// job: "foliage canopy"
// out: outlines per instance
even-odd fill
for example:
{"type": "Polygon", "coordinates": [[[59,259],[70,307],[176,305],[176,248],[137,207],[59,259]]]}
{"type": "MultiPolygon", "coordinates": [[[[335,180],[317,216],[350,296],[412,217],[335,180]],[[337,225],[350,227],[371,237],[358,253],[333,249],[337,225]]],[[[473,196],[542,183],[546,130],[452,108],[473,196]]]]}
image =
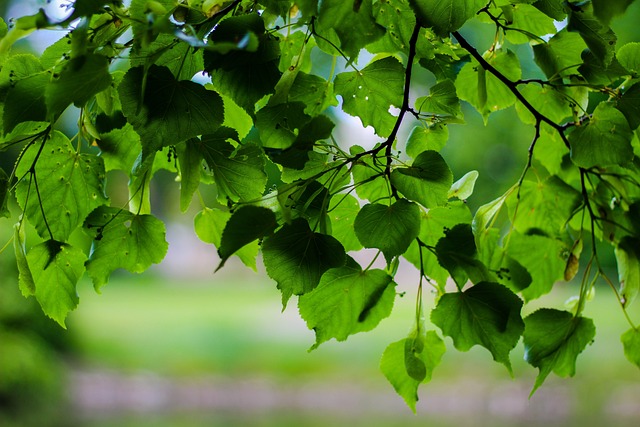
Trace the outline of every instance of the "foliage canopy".
{"type": "Polygon", "coordinates": [[[640,292],[640,152],[640,43],[619,44],[609,23],[633,1],[490,0],[132,0],[127,7],[117,0],[68,2],[68,16],[58,21],[43,11],[0,24],[0,151],[16,155],[15,167],[0,171],[0,215],[9,217],[13,197],[20,212],[13,239],[22,294],[36,297],[45,314],[64,326],[65,316],[77,306],[76,283],[86,271],[97,291],[117,268],[139,273],[163,259],[167,250],[164,225],[153,213],[148,189],[157,170],[168,169],[180,178],[180,208],[186,212],[196,194],[215,192],[215,201],[203,204],[194,221],[196,235],[217,247],[223,264],[234,255],[254,269],[260,250],[268,275],[276,281],[285,305],[296,295],[301,316],[316,335],[315,346],[375,328],[391,312],[397,293],[394,278],[401,256],[418,268],[415,320],[410,334],[387,347],[380,368],[396,390],[415,411],[418,385],[428,381],[446,350],[441,333],[463,352],[479,344],[510,371],[510,352],[523,337],[527,361],[539,371],[534,392],[550,373],[573,376],[577,357],[595,337],[595,325],[582,314],[598,279],[607,283],[632,327],[621,337],[626,357],[640,368],[640,331],[625,312],[640,292]],[[494,112],[513,107],[533,135],[521,176],[503,195],[472,212],[464,201],[472,195],[478,171],[455,177],[442,154],[450,125],[465,125],[461,101],[469,103],[487,121],[494,112]],[[578,301],[571,309],[542,308],[523,318],[522,305],[551,291],[557,281],[570,281],[581,271],[578,301]],[[335,139],[335,113],[340,110],[372,128],[378,140],[370,148],[335,139]],[[15,50],[15,42],[35,31],[63,28],[67,33],[38,56],[15,50]],[[129,177],[127,206],[114,205],[106,191],[106,173],[121,170],[129,177]],[[464,29],[470,20],[495,27],[494,43],[479,48],[464,29]],[[80,110],[76,135],[70,137],[55,129],[62,115],[72,104],[80,110]],[[363,248],[377,249],[387,267],[360,266],[350,254],[363,248]],[[605,250],[614,252],[619,280],[608,278],[600,260],[605,250]],[[434,308],[422,306],[422,291],[427,284],[438,294],[434,308]],[[90,248],[79,247],[71,236],[82,231],[93,241],[90,248]],[[425,330],[425,312],[441,331],[425,330]],[[415,126],[405,138],[400,126],[415,126]],[[416,81],[432,80],[427,91],[416,81]]]}

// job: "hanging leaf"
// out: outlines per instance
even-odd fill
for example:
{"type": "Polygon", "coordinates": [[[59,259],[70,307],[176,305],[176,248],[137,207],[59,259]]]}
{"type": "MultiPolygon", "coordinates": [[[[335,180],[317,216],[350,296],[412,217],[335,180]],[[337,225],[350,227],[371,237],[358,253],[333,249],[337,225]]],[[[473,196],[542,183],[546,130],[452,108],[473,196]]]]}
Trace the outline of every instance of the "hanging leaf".
{"type": "Polygon", "coordinates": [[[621,302],[627,308],[635,299],[640,291],[640,240],[626,235],[618,244],[615,250],[616,262],[617,262],[620,287],[619,293],[621,302]]]}
{"type": "Polygon", "coordinates": [[[102,207],[90,213],[85,222],[85,228],[94,234],[94,241],[90,257],[86,264],[87,272],[92,279],[95,289],[98,290],[108,282],[110,274],[121,267],[132,273],[141,273],[147,269],[153,264],[161,262],[167,253],[168,245],[165,239],[165,228],[163,223],[152,215],[137,215],[130,212],[114,208],[102,207]]]}
{"type": "Polygon", "coordinates": [[[413,240],[418,236],[420,228],[420,210],[418,206],[411,202],[401,199],[389,206],[378,204],[369,204],[364,206],[357,215],[354,222],[355,233],[364,247],[380,249],[388,260],[405,252],[413,240]]]}
{"type": "Polygon", "coordinates": [[[595,337],[595,328],[591,319],[580,317],[575,317],[569,312],[545,308],[536,311],[525,318],[525,330],[523,335],[525,350],[525,360],[533,366],[539,369],[539,373],[532,391],[532,395],[542,384],[548,375],[553,372],[562,377],[573,376],[575,371],[576,360],[578,356],[595,337]]]}
{"type": "Polygon", "coordinates": [[[572,3],[569,8],[569,12],[567,30],[579,33],[591,51],[597,59],[605,65],[609,65],[614,57],[617,38],[614,32],[608,26],[608,24],[601,22],[594,14],[594,5],[590,2],[584,2],[580,3],[572,3]]]}
{"type": "Polygon", "coordinates": [[[640,330],[632,328],[623,334],[621,338],[624,348],[624,353],[628,360],[635,365],[640,368],[640,330]]]}
{"type": "Polygon", "coordinates": [[[486,5],[485,1],[479,0],[409,0],[409,2],[416,13],[419,21],[424,27],[431,27],[438,36],[447,37],[449,33],[458,30],[468,20],[474,16],[480,9],[486,5]]]}
{"type": "Polygon", "coordinates": [[[520,314],[523,303],[518,297],[505,287],[496,283],[486,282],[481,282],[463,292],[447,293],[441,297],[436,307],[431,314],[431,319],[434,324],[441,328],[444,334],[452,338],[457,349],[463,351],[467,351],[475,345],[481,345],[492,353],[494,360],[505,365],[511,373],[511,367],[509,353],[516,346],[524,329],[524,324],[520,314]]]}
{"type": "Polygon", "coordinates": [[[395,284],[390,276],[382,270],[369,270],[363,271],[357,263],[355,267],[349,266],[330,269],[323,274],[317,287],[310,292],[300,296],[298,305],[300,314],[309,328],[314,330],[316,335],[316,341],[311,349],[315,349],[322,343],[332,338],[341,341],[346,340],[349,335],[370,330],[376,327],[380,321],[390,315],[395,297],[395,284]]]}
{"type": "Polygon", "coordinates": [[[309,228],[309,224],[303,218],[298,218],[285,225],[273,235],[265,238],[262,247],[264,262],[268,275],[277,282],[281,293],[284,306],[292,295],[303,295],[313,290],[318,284],[322,276],[327,270],[343,266],[346,258],[342,245],[334,238],[330,236],[314,232],[309,228]]]}
{"type": "Polygon", "coordinates": [[[405,168],[398,168],[392,171],[391,176],[391,184],[406,197],[419,203],[426,208],[430,208],[443,205],[447,202],[450,189],[453,183],[453,175],[447,164],[440,154],[435,151],[426,151],[417,156],[411,167],[405,168]]]}

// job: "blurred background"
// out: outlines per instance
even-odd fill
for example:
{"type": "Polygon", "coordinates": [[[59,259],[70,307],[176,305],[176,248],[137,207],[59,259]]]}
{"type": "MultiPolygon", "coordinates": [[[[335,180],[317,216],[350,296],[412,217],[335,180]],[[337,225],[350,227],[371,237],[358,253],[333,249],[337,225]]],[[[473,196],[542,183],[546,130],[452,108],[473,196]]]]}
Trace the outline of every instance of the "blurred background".
{"type": "MultiPolygon", "coordinates": [[[[405,264],[396,280],[405,296],[397,299],[393,313],[374,332],[353,336],[343,343],[329,342],[307,353],[315,338],[299,317],[294,301],[281,313],[280,293],[262,270],[254,272],[230,260],[220,272],[212,274],[218,262],[215,248],[198,241],[191,224],[196,211],[180,214],[177,209],[178,185],[170,174],[162,172],[155,177],[154,212],[167,223],[170,251],[165,261],[140,277],[119,271],[98,295],[86,278],[78,287],[81,304],[68,318],[66,331],[44,316],[34,300],[21,297],[11,245],[0,255],[0,426],[157,426],[311,426],[346,425],[393,426],[601,426],[637,426],[640,422],[640,371],[624,358],[619,336],[629,328],[610,291],[602,286],[585,313],[596,320],[597,338],[578,359],[576,378],[562,379],[553,376],[529,399],[537,371],[524,362],[521,343],[513,353],[514,378],[482,348],[459,354],[447,338],[448,351],[430,383],[421,387],[417,415],[413,415],[379,371],[378,362],[387,344],[405,337],[412,325],[418,273],[405,264]]],[[[485,128],[479,115],[465,107],[466,126],[450,126],[450,141],[443,152],[457,179],[472,168],[481,174],[469,203],[472,208],[501,194],[519,178],[533,130],[520,124],[513,109],[493,114],[485,128]]],[[[57,3],[34,0],[0,1],[0,16],[6,19],[34,13],[41,6],[56,11],[57,3]]],[[[624,18],[615,20],[613,26],[622,41],[639,40],[640,3],[635,1],[624,18]]],[[[343,117],[337,129],[337,140],[378,141],[353,118],[343,117]]],[[[559,284],[553,293],[525,309],[527,313],[541,305],[563,308],[565,301],[578,292],[578,283],[559,284]]],[[[53,31],[20,42],[16,49],[37,52],[63,34],[53,31]]],[[[492,41],[491,27],[472,24],[464,28],[482,50],[492,41]]],[[[0,249],[9,241],[17,218],[0,219],[0,249]]],[[[15,152],[1,153],[0,166],[11,167],[15,152]]],[[[66,126],[71,133],[76,120],[71,110],[66,126]]],[[[630,309],[634,321],[640,321],[638,303],[630,309]]],[[[425,307],[433,307],[433,297],[425,295],[425,307]]]]}

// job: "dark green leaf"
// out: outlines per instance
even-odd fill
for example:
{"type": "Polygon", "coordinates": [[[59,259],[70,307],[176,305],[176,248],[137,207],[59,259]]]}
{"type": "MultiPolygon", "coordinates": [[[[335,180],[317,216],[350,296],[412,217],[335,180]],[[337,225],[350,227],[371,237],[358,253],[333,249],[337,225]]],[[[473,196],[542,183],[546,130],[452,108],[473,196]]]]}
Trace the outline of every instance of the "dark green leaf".
{"type": "Polygon", "coordinates": [[[178,158],[178,165],[180,173],[180,207],[182,212],[185,212],[188,208],[195,193],[200,185],[203,157],[198,148],[199,143],[194,140],[188,140],[175,147],[178,158]]]}
{"type": "Polygon", "coordinates": [[[610,64],[614,55],[617,38],[614,32],[610,29],[606,23],[602,23],[594,14],[594,8],[591,2],[582,2],[580,3],[572,3],[569,9],[569,13],[567,29],[570,31],[579,33],[591,51],[595,56],[600,61],[606,65],[610,64]]]}
{"type": "Polygon", "coordinates": [[[445,344],[435,331],[422,332],[421,328],[421,333],[417,336],[412,335],[406,338],[391,344],[385,349],[380,364],[381,371],[410,408],[415,413],[418,397],[417,390],[420,383],[430,382],[433,371],[440,361],[446,350],[445,344]],[[424,378],[420,381],[414,378],[409,372],[415,369],[412,365],[417,366],[424,371],[424,378]]]}
{"type": "Polygon", "coordinates": [[[446,145],[449,137],[449,131],[447,125],[437,123],[429,126],[417,126],[413,128],[408,138],[406,145],[406,150],[407,154],[414,159],[423,152],[428,150],[439,151],[446,145]]]}
{"type": "Polygon", "coordinates": [[[334,238],[330,236],[313,232],[306,221],[300,217],[285,225],[273,235],[265,238],[262,247],[264,262],[268,275],[277,282],[281,293],[284,306],[292,295],[303,295],[313,290],[318,284],[323,274],[329,269],[344,266],[346,256],[342,245],[334,238]]]}
{"type": "Polygon", "coordinates": [[[421,113],[429,113],[437,115],[451,116],[452,118],[462,119],[463,115],[460,107],[460,103],[456,93],[455,85],[452,81],[447,79],[438,83],[430,88],[430,95],[418,98],[415,103],[417,111],[421,113]]]}
{"type": "Polygon", "coordinates": [[[478,11],[487,4],[484,0],[411,0],[409,1],[417,15],[419,21],[423,26],[432,28],[436,34],[442,37],[447,37],[449,33],[458,30],[468,20],[475,16],[478,11]]]}
{"type": "Polygon", "coordinates": [[[445,236],[439,239],[435,248],[436,254],[439,262],[444,268],[448,270],[454,280],[460,289],[466,284],[468,278],[475,283],[492,278],[487,269],[477,257],[477,253],[473,233],[469,224],[457,224],[452,228],[445,231],[445,236]]]}
{"type": "Polygon", "coordinates": [[[97,291],[108,282],[110,274],[121,267],[132,273],[141,273],[147,269],[153,264],[161,262],[167,253],[168,245],[165,239],[165,226],[160,220],[151,215],[137,215],[127,211],[114,208],[102,207],[92,212],[85,221],[85,229],[95,233],[94,241],[90,257],[86,264],[87,271],[97,291]]]}
{"type": "Polygon", "coordinates": [[[404,67],[395,57],[386,57],[372,62],[359,72],[345,72],[337,75],[334,84],[335,92],[343,98],[343,109],[346,113],[360,118],[364,126],[373,126],[377,134],[383,136],[388,135],[391,131],[396,120],[388,111],[391,106],[401,107],[403,99],[404,75],[404,67]]]}
{"type": "Polygon", "coordinates": [[[376,23],[372,13],[372,0],[322,0],[318,14],[319,18],[317,26],[317,30],[321,37],[331,38],[331,34],[335,34],[340,42],[340,48],[349,58],[354,59],[358,56],[359,51],[368,44],[375,41],[384,35],[384,28],[376,23]]]}
{"type": "Polygon", "coordinates": [[[45,98],[49,117],[55,119],[72,103],[77,107],[81,107],[95,95],[99,92],[108,88],[111,83],[111,76],[108,69],[109,63],[105,56],[94,54],[88,54],[73,58],[67,62],[59,73],[45,89],[45,98]]]}
{"type": "Polygon", "coordinates": [[[562,21],[566,17],[566,13],[564,8],[564,4],[565,0],[539,0],[534,3],[535,7],[539,9],[546,14],[557,21],[562,21]]]}
{"type": "Polygon", "coordinates": [[[596,17],[605,25],[609,25],[611,19],[619,15],[621,15],[627,10],[628,6],[632,4],[634,0],[592,0],[593,6],[593,10],[596,17]]]}
{"type": "Polygon", "coordinates": [[[543,71],[548,78],[553,78],[558,76],[576,74],[577,66],[582,63],[581,53],[587,47],[582,38],[576,33],[569,32],[564,29],[551,37],[547,43],[540,43],[533,46],[534,55],[534,59],[536,63],[543,71]]]}
{"type": "Polygon", "coordinates": [[[347,339],[349,335],[370,330],[376,327],[381,320],[389,316],[391,312],[395,295],[395,284],[390,276],[382,270],[371,270],[363,271],[356,263],[356,267],[347,266],[328,270],[323,274],[317,287],[310,292],[300,296],[298,305],[300,314],[309,328],[314,330],[316,335],[316,341],[312,348],[317,348],[320,344],[332,338],[342,342],[347,339]]]}
{"type": "Polygon", "coordinates": [[[453,182],[453,175],[445,161],[438,152],[429,150],[424,152],[417,156],[415,160],[409,168],[398,168],[392,171],[391,178],[391,184],[400,192],[409,199],[415,201],[428,208],[444,205],[448,199],[448,194],[453,182]]]}
{"type": "Polygon", "coordinates": [[[631,144],[633,134],[624,115],[610,103],[603,102],[597,106],[589,122],[584,126],[577,127],[569,136],[569,141],[571,145],[571,158],[574,164],[586,168],[623,164],[633,158],[633,150],[631,144]]]}
{"type": "Polygon", "coordinates": [[[128,71],[119,87],[119,93],[124,114],[140,135],[143,149],[143,155],[147,156],[162,148],[200,135],[214,133],[223,122],[223,102],[219,94],[190,81],[178,81],[167,67],[151,66],[146,74],[141,66],[133,68],[128,71]]]}
{"type": "Polygon", "coordinates": [[[65,328],[65,319],[69,311],[75,309],[78,303],[78,297],[76,291],[76,285],[83,274],[85,270],[84,264],[86,257],[82,251],[70,245],[53,240],[48,240],[32,248],[26,256],[35,286],[35,295],[44,313],[65,328]]]}
{"type": "Polygon", "coordinates": [[[226,224],[221,237],[221,241],[218,251],[221,261],[217,269],[221,268],[229,257],[246,245],[258,239],[271,234],[276,228],[278,224],[274,213],[269,209],[257,206],[246,205],[234,212],[226,224]]]}
{"type": "Polygon", "coordinates": [[[591,319],[580,317],[575,317],[569,312],[545,308],[535,312],[525,318],[525,330],[523,335],[525,350],[525,360],[534,367],[539,368],[539,372],[532,393],[543,383],[548,375],[553,372],[562,377],[573,376],[575,372],[575,366],[577,357],[595,337],[595,328],[591,319]]]}
{"type": "Polygon", "coordinates": [[[3,64],[0,76],[0,88],[5,87],[7,91],[3,113],[4,134],[12,131],[19,123],[27,121],[41,122],[47,119],[47,111],[45,103],[45,91],[50,79],[50,74],[44,71],[37,58],[32,55],[14,55],[3,64]]]}
{"type": "Polygon", "coordinates": [[[444,334],[452,338],[457,349],[463,351],[467,351],[475,345],[480,345],[488,349],[493,356],[494,360],[505,365],[511,373],[511,367],[509,353],[516,346],[524,329],[524,324],[520,314],[523,303],[515,294],[505,287],[496,283],[486,282],[481,282],[463,292],[447,293],[440,298],[436,307],[431,314],[431,319],[434,324],[441,328],[444,334]]]}
{"type": "Polygon", "coordinates": [[[417,205],[401,198],[390,206],[379,204],[369,204],[364,206],[357,215],[354,223],[355,233],[364,247],[380,249],[388,260],[405,252],[413,240],[418,236],[420,228],[420,210],[417,205]]]}
{"type": "Polygon", "coordinates": [[[7,218],[10,217],[10,212],[8,208],[8,198],[10,193],[9,190],[10,183],[9,178],[4,169],[0,168],[0,218],[5,217],[7,218]]]}
{"type": "Polygon", "coordinates": [[[373,12],[376,22],[386,29],[384,36],[368,46],[367,50],[372,53],[385,52],[408,51],[410,39],[415,25],[416,17],[407,0],[390,0],[382,2],[374,2],[373,7],[373,12]]]}
{"type": "Polygon", "coordinates": [[[620,99],[617,100],[616,108],[621,111],[627,120],[631,129],[637,129],[640,124],[640,83],[636,83],[626,90],[620,99]]]}
{"type": "Polygon", "coordinates": [[[36,228],[40,236],[45,239],[51,237],[59,241],[65,241],[76,228],[81,225],[87,215],[96,208],[109,202],[104,193],[105,170],[101,158],[91,154],[80,154],[75,151],[66,137],[62,133],[54,131],[49,139],[31,145],[26,151],[17,168],[17,177],[24,177],[18,184],[16,191],[17,200],[29,220],[36,228]]]}
{"type": "Polygon", "coordinates": [[[305,104],[299,102],[292,102],[271,106],[267,106],[259,110],[256,114],[256,127],[259,129],[260,137],[263,147],[282,150],[289,148],[294,143],[301,128],[312,118],[304,113],[305,104]]]}
{"type": "MultiPolygon", "coordinates": [[[[194,229],[199,239],[206,243],[212,244],[217,248],[221,248],[222,235],[225,227],[231,216],[231,212],[214,209],[205,208],[194,217],[194,229]]],[[[255,271],[257,269],[256,260],[259,250],[258,240],[248,244],[234,252],[238,257],[246,266],[251,268],[255,271]]]]}

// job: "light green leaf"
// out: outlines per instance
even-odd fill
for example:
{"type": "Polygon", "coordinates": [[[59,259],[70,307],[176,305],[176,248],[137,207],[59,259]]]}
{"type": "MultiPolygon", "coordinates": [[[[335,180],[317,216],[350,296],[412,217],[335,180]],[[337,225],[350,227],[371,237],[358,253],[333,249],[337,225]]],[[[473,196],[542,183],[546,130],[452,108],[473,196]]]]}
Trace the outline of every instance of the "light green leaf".
{"type": "Polygon", "coordinates": [[[424,27],[431,27],[438,36],[444,37],[448,37],[450,32],[456,31],[468,20],[475,16],[478,11],[487,4],[484,0],[408,0],[415,11],[419,21],[424,27]]]}
{"type": "Polygon", "coordinates": [[[187,139],[201,135],[214,133],[223,122],[223,102],[221,97],[216,93],[190,81],[178,81],[167,67],[151,66],[146,74],[142,66],[129,69],[118,88],[124,114],[140,135],[143,149],[143,156],[148,156],[163,147],[176,144],[187,139]]]}
{"type": "Polygon", "coordinates": [[[131,124],[127,123],[124,127],[100,134],[100,139],[96,142],[101,151],[100,156],[104,161],[106,171],[117,170],[121,170],[128,173],[132,171],[141,151],[140,137],[131,124]]]}
{"type": "Polygon", "coordinates": [[[381,320],[389,316],[391,312],[395,295],[395,284],[390,276],[382,270],[371,270],[363,271],[357,263],[355,267],[347,266],[328,270],[323,274],[317,287],[310,292],[300,296],[298,305],[300,314],[309,328],[315,331],[316,341],[311,349],[317,348],[320,344],[333,338],[339,341],[345,341],[349,335],[370,330],[376,327],[381,320]]]}
{"type": "Polygon", "coordinates": [[[335,92],[343,98],[343,110],[347,113],[361,119],[363,126],[372,126],[378,135],[385,136],[390,133],[395,122],[395,117],[387,111],[392,106],[401,107],[403,100],[404,76],[404,67],[395,57],[387,57],[372,62],[359,72],[346,72],[338,74],[335,79],[334,86],[335,92]]]}
{"type": "Polygon", "coordinates": [[[216,270],[220,269],[229,257],[248,244],[268,235],[272,233],[278,225],[275,214],[269,209],[257,206],[247,205],[240,208],[232,214],[225,226],[218,251],[221,261],[216,270]]]}
{"type": "Polygon", "coordinates": [[[165,226],[160,220],[151,215],[137,215],[127,211],[114,208],[102,207],[92,212],[85,221],[85,229],[94,233],[94,241],[89,259],[86,264],[87,271],[92,280],[97,291],[108,282],[110,274],[121,267],[132,273],[141,273],[154,264],[161,262],[167,253],[168,245],[165,239],[165,226]]]}
{"type": "MultiPolygon", "coordinates": [[[[374,160],[369,156],[359,158],[353,165],[351,170],[357,195],[362,199],[366,199],[373,203],[388,199],[391,193],[390,186],[384,176],[384,167],[379,163],[383,160],[378,159],[374,160]]],[[[360,146],[351,146],[351,155],[365,151],[360,146]]]]}
{"type": "MultiPolygon", "coordinates": [[[[206,243],[212,244],[217,248],[221,247],[222,236],[224,228],[231,217],[231,212],[215,209],[205,208],[194,217],[194,229],[199,239],[206,243]]],[[[259,245],[258,241],[254,241],[237,250],[235,253],[245,266],[252,268],[255,272],[257,269],[256,258],[259,251],[259,245]]]]}
{"type": "Polygon", "coordinates": [[[617,263],[620,286],[619,296],[624,307],[628,307],[635,299],[640,291],[640,239],[627,236],[620,241],[615,249],[615,254],[617,263]]]}
{"type": "Polygon", "coordinates": [[[32,55],[23,54],[13,56],[4,63],[0,75],[0,89],[8,89],[4,100],[3,119],[3,132],[7,133],[13,130],[19,123],[28,121],[39,122],[45,121],[47,117],[47,111],[45,101],[45,89],[49,83],[51,75],[46,72],[40,64],[37,58],[32,55]]]}
{"type": "Polygon", "coordinates": [[[578,356],[595,337],[595,328],[592,320],[584,317],[575,317],[569,312],[545,308],[533,313],[525,318],[525,330],[523,335],[525,350],[525,360],[534,367],[539,368],[539,373],[531,393],[533,394],[551,372],[554,372],[561,377],[574,376],[576,361],[578,356]]]}
{"type": "MultiPolygon", "coordinates": [[[[456,82],[457,91],[459,98],[468,102],[484,117],[485,123],[490,113],[507,108],[515,103],[516,98],[509,88],[490,72],[486,72],[478,62],[473,61],[466,64],[459,73],[456,82]]],[[[521,76],[520,60],[511,50],[501,49],[484,55],[487,62],[493,66],[511,81],[518,81],[521,76]]]]}
{"type": "Polygon", "coordinates": [[[415,14],[406,0],[389,0],[382,2],[378,1],[373,3],[373,14],[377,23],[386,29],[384,36],[373,43],[367,46],[367,50],[372,53],[401,51],[408,52],[411,37],[416,20],[415,14]]]}
{"type": "Polygon", "coordinates": [[[304,113],[305,104],[298,102],[292,102],[272,106],[268,105],[261,109],[256,114],[256,126],[259,132],[263,147],[282,150],[291,147],[296,139],[301,129],[312,118],[304,113]]]}
{"type": "Polygon", "coordinates": [[[570,31],[579,33],[591,51],[599,61],[606,65],[610,64],[614,56],[617,37],[607,24],[600,21],[594,14],[594,7],[591,2],[583,2],[581,3],[573,3],[569,9],[567,29],[570,31]]]}
{"type": "Polygon", "coordinates": [[[319,10],[318,14],[319,18],[317,29],[319,35],[326,37],[331,37],[330,34],[335,32],[340,42],[340,48],[350,59],[355,59],[362,47],[378,39],[384,35],[384,28],[377,24],[374,19],[372,13],[372,0],[345,1],[343,0],[323,0],[319,5],[319,10]]]}
{"type": "Polygon", "coordinates": [[[587,48],[584,40],[576,33],[569,32],[565,28],[551,37],[547,43],[541,43],[533,45],[534,59],[536,63],[542,70],[548,78],[556,78],[560,76],[575,74],[577,66],[583,62],[581,57],[582,51],[587,48]]]}
{"type": "Polygon", "coordinates": [[[409,156],[415,159],[418,155],[427,150],[440,151],[447,143],[449,136],[449,131],[447,125],[437,123],[429,126],[417,126],[413,128],[408,138],[406,145],[406,151],[409,156]]]}
{"type": "Polygon", "coordinates": [[[562,241],[541,235],[524,235],[514,231],[509,238],[506,253],[527,269],[532,278],[532,284],[521,292],[526,301],[530,301],[550,292],[554,284],[563,278],[566,265],[566,258],[571,251],[562,241]]]}
{"type": "Polygon", "coordinates": [[[476,345],[481,345],[490,351],[495,361],[504,364],[511,373],[511,366],[509,354],[518,342],[524,329],[524,323],[520,314],[523,303],[515,294],[505,287],[496,283],[486,282],[481,282],[463,292],[447,293],[440,298],[436,307],[431,314],[431,319],[434,324],[441,328],[444,334],[452,338],[455,346],[458,350],[465,351],[476,345]]]}
{"type": "Polygon", "coordinates": [[[292,86],[289,92],[289,102],[300,102],[304,103],[304,112],[311,116],[317,116],[331,106],[337,106],[338,102],[333,92],[333,84],[321,77],[311,74],[299,72],[296,77],[292,86]]]}
{"type": "Polygon", "coordinates": [[[568,138],[571,145],[571,159],[575,165],[585,168],[624,164],[633,158],[633,149],[631,145],[633,134],[625,116],[609,102],[602,102],[596,107],[590,120],[586,125],[578,127],[570,133],[568,138]]]}
{"type": "Polygon", "coordinates": [[[406,197],[419,203],[426,208],[430,208],[443,205],[447,202],[449,191],[453,183],[453,175],[445,161],[438,152],[429,150],[418,155],[410,167],[406,168],[398,168],[392,171],[391,176],[391,184],[406,197]]]}
{"type": "Polygon", "coordinates": [[[71,103],[80,108],[95,95],[99,92],[108,88],[111,83],[111,76],[109,72],[109,61],[105,56],[96,54],[87,54],[70,59],[47,87],[45,91],[45,97],[49,118],[56,119],[71,103]]]}
{"type": "Polygon", "coordinates": [[[285,225],[273,235],[265,238],[262,247],[264,262],[268,275],[277,282],[277,286],[281,291],[284,306],[292,295],[302,295],[312,291],[318,284],[323,274],[329,269],[343,266],[347,257],[342,246],[334,237],[313,232],[304,218],[298,218],[285,225]]]}
{"type": "Polygon", "coordinates": [[[635,365],[640,368],[640,330],[631,328],[633,329],[630,329],[622,335],[621,340],[623,344],[624,349],[624,353],[628,360],[635,365]]]}
{"type": "Polygon", "coordinates": [[[356,235],[364,247],[380,249],[389,262],[393,257],[403,254],[418,235],[420,230],[420,209],[417,204],[401,199],[389,206],[378,204],[370,204],[363,206],[355,219],[354,226],[356,235]]]}
{"type": "Polygon", "coordinates": [[[540,230],[554,237],[562,233],[575,210],[582,201],[582,195],[575,189],[567,184],[556,176],[552,176],[542,181],[523,181],[519,193],[515,192],[507,199],[507,203],[514,227],[520,232],[525,233],[531,229],[540,230]]]}
{"type": "Polygon", "coordinates": [[[523,2],[512,2],[513,4],[506,5],[501,7],[503,13],[508,14],[513,17],[512,21],[507,23],[508,27],[516,30],[506,31],[506,39],[512,43],[517,44],[528,43],[533,40],[537,43],[542,35],[553,34],[557,31],[553,19],[542,12],[533,5],[527,4],[523,2]]]}
{"type": "Polygon", "coordinates": [[[350,251],[359,250],[363,247],[355,235],[354,224],[355,219],[360,209],[360,205],[357,199],[350,195],[339,194],[332,198],[329,208],[329,214],[331,222],[331,233],[344,247],[345,251],[350,251]]]}
{"type": "Polygon", "coordinates": [[[76,228],[81,225],[87,215],[96,208],[109,202],[104,193],[105,172],[102,159],[92,154],[81,154],[76,152],[64,134],[54,131],[46,141],[37,142],[27,149],[17,168],[17,177],[24,177],[18,184],[16,191],[17,200],[29,220],[35,227],[41,237],[45,239],[51,237],[59,241],[65,241],[76,228]],[[29,169],[35,164],[34,171],[29,169]]]}
{"type": "Polygon", "coordinates": [[[81,250],[70,245],[53,240],[48,240],[32,248],[27,254],[27,259],[35,287],[35,295],[44,313],[65,328],[65,319],[69,311],[75,309],[79,300],[76,291],[76,285],[86,269],[84,263],[87,257],[81,250]]]}
{"type": "Polygon", "coordinates": [[[198,142],[192,140],[188,140],[175,146],[178,159],[179,176],[180,186],[180,208],[182,212],[186,211],[191,203],[192,199],[200,184],[201,180],[201,176],[203,157],[201,153],[198,149],[198,142]]]}
{"type": "Polygon", "coordinates": [[[463,115],[460,106],[460,102],[457,96],[455,85],[451,80],[447,79],[440,82],[430,88],[429,95],[416,99],[415,104],[415,109],[420,113],[429,113],[437,115],[441,115],[450,116],[457,119],[462,119],[463,115]]]}
{"type": "Polygon", "coordinates": [[[473,192],[477,178],[478,178],[479,174],[477,171],[473,170],[465,174],[465,175],[451,185],[447,198],[457,198],[461,200],[465,200],[471,196],[473,192]]]}
{"type": "Polygon", "coordinates": [[[24,242],[24,231],[19,223],[14,226],[14,249],[19,276],[18,281],[19,288],[24,298],[35,295],[36,287],[26,255],[26,250],[24,242]]]}
{"type": "MultiPolygon", "coordinates": [[[[550,86],[540,86],[529,84],[520,90],[521,93],[530,104],[542,115],[559,124],[563,122],[567,117],[572,117],[573,112],[571,106],[574,101],[569,93],[567,93],[550,86]]],[[[518,101],[516,108],[519,116],[524,123],[535,124],[536,120],[531,112],[518,101]]]]}
{"type": "Polygon", "coordinates": [[[415,413],[418,396],[417,392],[419,385],[430,381],[434,370],[439,363],[446,350],[445,344],[435,331],[423,332],[422,328],[418,336],[413,335],[389,345],[384,352],[380,364],[380,369],[395,390],[404,400],[411,410],[415,413]],[[418,380],[410,374],[412,364],[420,367],[424,373],[424,379],[418,380]]]}
{"type": "Polygon", "coordinates": [[[640,74],[640,43],[636,42],[632,43],[628,43],[621,47],[616,54],[617,58],[621,65],[631,73],[635,75],[640,74]]]}

